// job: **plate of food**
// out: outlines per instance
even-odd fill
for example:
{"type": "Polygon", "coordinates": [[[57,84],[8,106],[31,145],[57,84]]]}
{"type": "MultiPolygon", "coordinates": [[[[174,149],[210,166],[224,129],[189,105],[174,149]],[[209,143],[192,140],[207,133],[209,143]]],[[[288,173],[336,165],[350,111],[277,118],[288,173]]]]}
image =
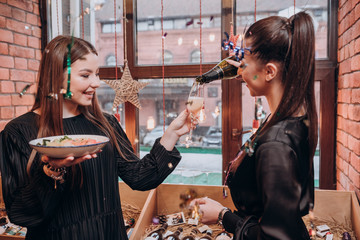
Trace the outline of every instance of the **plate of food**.
{"type": "Polygon", "coordinates": [[[97,135],[61,135],[57,136],[45,137],[32,140],[29,143],[31,147],[41,154],[45,155],[52,158],[64,158],[70,156],[78,157],[97,152],[104,147],[107,142],[109,142],[109,138],[105,136],[97,135]]]}

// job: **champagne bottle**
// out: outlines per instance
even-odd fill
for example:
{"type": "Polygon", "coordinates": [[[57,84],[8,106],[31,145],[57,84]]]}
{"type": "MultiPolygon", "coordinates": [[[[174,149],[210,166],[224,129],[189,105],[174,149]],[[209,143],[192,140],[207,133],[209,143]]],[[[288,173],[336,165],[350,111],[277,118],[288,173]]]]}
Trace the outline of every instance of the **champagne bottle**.
{"type": "Polygon", "coordinates": [[[182,233],[183,229],[182,227],[178,227],[176,231],[172,234],[168,235],[165,239],[166,240],[180,240],[180,234],[182,233]]]}
{"type": "Polygon", "coordinates": [[[225,231],[224,231],[220,233],[216,236],[215,240],[230,240],[231,238],[231,236],[225,231]]]}
{"type": "Polygon", "coordinates": [[[124,220],[124,223],[126,231],[134,226],[135,222],[135,219],[133,218],[131,218],[127,220],[124,220]]]}
{"type": "Polygon", "coordinates": [[[236,56],[231,56],[224,59],[220,62],[214,67],[210,70],[202,75],[197,77],[195,80],[201,84],[204,84],[209,83],[216,80],[225,79],[230,79],[234,78],[238,76],[238,68],[230,64],[226,61],[227,59],[236,61],[236,56]]]}
{"type": "Polygon", "coordinates": [[[146,240],[163,240],[163,235],[165,232],[168,226],[167,222],[166,224],[165,222],[161,227],[150,233],[145,239],[146,240]]]}

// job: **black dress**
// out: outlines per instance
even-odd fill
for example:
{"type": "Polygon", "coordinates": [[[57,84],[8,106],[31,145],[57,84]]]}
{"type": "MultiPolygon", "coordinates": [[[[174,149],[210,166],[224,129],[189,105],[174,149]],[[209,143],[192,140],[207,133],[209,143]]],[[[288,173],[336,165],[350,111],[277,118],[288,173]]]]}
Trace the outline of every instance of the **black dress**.
{"type": "Polygon", "coordinates": [[[237,210],[233,213],[229,211],[224,214],[223,223],[226,230],[235,234],[234,239],[238,240],[259,239],[268,239],[291,240],[309,239],[309,234],[302,220],[302,216],[307,215],[309,208],[309,204],[314,202],[314,182],[312,165],[309,160],[308,130],[305,117],[291,117],[276,124],[257,137],[254,153],[246,156],[234,174],[229,175],[228,185],[231,192],[232,199],[237,210]]]}
{"type": "MultiPolygon", "coordinates": [[[[105,239],[109,240],[128,239],[125,230],[120,201],[118,185],[118,176],[134,190],[147,190],[157,187],[170,174],[181,158],[180,153],[175,149],[169,152],[160,144],[158,139],[149,153],[140,160],[133,152],[129,141],[121,127],[113,116],[107,115],[107,119],[113,127],[123,138],[119,143],[123,153],[128,160],[123,159],[112,146],[109,142],[97,158],[84,161],[81,165],[83,173],[83,187],[72,188],[69,180],[54,189],[54,180],[44,174],[39,159],[39,154],[36,155],[32,172],[33,176],[30,180],[25,170],[32,149],[27,142],[37,137],[37,131],[36,122],[39,116],[33,112],[29,112],[11,121],[1,133],[1,147],[0,164],[2,179],[3,194],[8,215],[11,222],[28,228],[26,239],[57,239],[70,240],[75,239],[98,240],[105,239]]],[[[65,134],[90,134],[105,135],[82,114],[75,117],[63,119],[65,134]]]]}

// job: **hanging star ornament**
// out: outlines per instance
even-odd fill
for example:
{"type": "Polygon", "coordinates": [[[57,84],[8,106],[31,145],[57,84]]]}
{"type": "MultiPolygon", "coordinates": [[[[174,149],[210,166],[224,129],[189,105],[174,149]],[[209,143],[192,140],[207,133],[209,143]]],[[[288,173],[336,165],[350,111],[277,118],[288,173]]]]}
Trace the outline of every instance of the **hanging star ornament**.
{"type": "Polygon", "coordinates": [[[102,80],[106,83],[114,90],[116,94],[115,97],[113,104],[113,109],[117,109],[115,108],[120,104],[127,101],[131,103],[136,107],[140,109],[141,109],[141,106],[138,98],[138,94],[139,90],[143,89],[145,86],[149,84],[150,83],[141,83],[137,81],[135,81],[132,77],[128,66],[127,61],[125,61],[123,74],[120,80],[102,80]]]}

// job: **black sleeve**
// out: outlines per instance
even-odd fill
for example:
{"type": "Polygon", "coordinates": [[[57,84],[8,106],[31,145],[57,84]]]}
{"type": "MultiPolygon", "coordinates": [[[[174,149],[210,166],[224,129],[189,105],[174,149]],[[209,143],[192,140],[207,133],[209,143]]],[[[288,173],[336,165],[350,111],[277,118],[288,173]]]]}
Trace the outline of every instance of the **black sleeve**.
{"type": "Polygon", "coordinates": [[[47,176],[43,171],[40,162],[38,154],[36,156],[31,171],[31,177],[29,177],[26,171],[27,164],[31,151],[27,139],[22,132],[16,129],[10,127],[1,132],[0,141],[1,152],[0,157],[0,164],[3,195],[8,216],[11,222],[27,228],[35,227],[47,222],[55,212],[60,201],[65,184],[57,184],[57,189],[54,189],[54,180],[47,176]]]}
{"type": "Polygon", "coordinates": [[[129,140],[117,120],[112,116],[109,121],[121,137],[118,140],[123,156],[116,151],[116,154],[118,174],[121,179],[134,190],[149,190],[155,188],[165,180],[168,175],[172,172],[179,162],[181,158],[180,154],[176,148],[171,151],[167,151],[159,142],[160,138],[156,140],[149,154],[146,155],[141,159],[134,153],[129,140]]]}
{"type": "Polygon", "coordinates": [[[235,240],[244,239],[275,239],[288,240],[301,239],[302,233],[299,229],[299,224],[301,224],[301,216],[299,208],[299,204],[301,196],[301,186],[298,174],[296,170],[297,166],[297,156],[291,147],[281,142],[270,142],[262,144],[256,152],[257,167],[256,172],[259,192],[261,195],[264,208],[263,213],[259,220],[252,216],[245,216],[244,218],[237,216],[233,213],[225,213],[223,221],[226,229],[235,233],[235,240]]]}

